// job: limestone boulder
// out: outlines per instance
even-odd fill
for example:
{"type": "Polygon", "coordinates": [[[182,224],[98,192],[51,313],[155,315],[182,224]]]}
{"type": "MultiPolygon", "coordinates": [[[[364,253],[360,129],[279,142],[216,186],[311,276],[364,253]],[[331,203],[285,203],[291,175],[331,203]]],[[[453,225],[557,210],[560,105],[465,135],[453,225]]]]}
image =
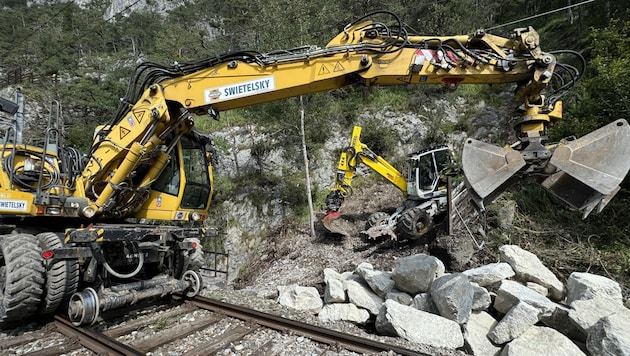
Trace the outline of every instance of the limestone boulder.
{"type": "Polygon", "coordinates": [[[523,249],[516,245],[504,245],[499,248],[500,256],[501,260],[510,264],[515,272],[518,279],[523,282],[535,282],[549,289],[550,297],[557,302],[563,300],[566,294],[565,286],[539,259],[536,255],[523,249]]]}
{"type": "Polygon", "coordinates": [[[423,254],[418,254],[398,259],[392,272],[392,279],[394,280],[396,289],[409,293],[412,295],[428,291],[433,281],[444,274],[445,270],[444,264],[436,257],[423,254]]]}
{"type": "Polygon", "coordinates": [[[409,306],[402,305],[392,300],[386,300],[381,310],[376,319],[375,326],[377,331],[383,335],[398,336],[410,341],[437,347],[456,349],[464,346],[464,339],[459,324],[453,321],[434,314],[421,311],[409,306]]]}

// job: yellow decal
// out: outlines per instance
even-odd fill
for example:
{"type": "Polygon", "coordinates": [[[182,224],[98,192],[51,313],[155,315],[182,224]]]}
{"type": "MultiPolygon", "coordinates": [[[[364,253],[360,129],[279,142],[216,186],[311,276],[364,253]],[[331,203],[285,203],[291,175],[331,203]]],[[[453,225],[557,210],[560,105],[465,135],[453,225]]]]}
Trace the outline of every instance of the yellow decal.
{"type": "Polygon", "coordinates": [[[334,71],[335,72],[345,71],[345,69],[341,63],[339,62],[337,62],[335,66],[334,71]]]}
{"type": "Polygon", "coordinates": [[[327,65],[322,64],[322,68],[321,66],[319,73],[317,74],[320,75],[330,74],[330,70],[325,66],[327,65]]]}

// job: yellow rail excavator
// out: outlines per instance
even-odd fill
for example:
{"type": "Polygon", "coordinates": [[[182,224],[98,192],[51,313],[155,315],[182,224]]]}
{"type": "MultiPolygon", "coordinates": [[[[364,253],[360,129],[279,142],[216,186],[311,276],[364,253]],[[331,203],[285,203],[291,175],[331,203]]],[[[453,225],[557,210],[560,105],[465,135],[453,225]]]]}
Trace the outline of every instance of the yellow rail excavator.
{"type": "MultiPolygon", "coordinates": [[[[514,180],[533,176],[574,207],[588,212],[601,209],[616,192],[630,166],[630,128],[623,118],[577,140],[552,144],[547,141],[547,127],[562,116],[560,98],[580,76],[581,68],[556,61],[556,54],[580,56],[570,51],[544,52],[533,28],[519,28],[506,38],[479,31],[470,35],[428,36],[412,34],[395,14],[377,11],[350,23],[324,47],[307,46],[271,52],[236,51],[191,62],[165,66],[148,62],[138,65],[130,78],[129,87],[112,119],[98,131],[87,153],[63,146],[57,119],[50,120],[41,148],[18,141],[15,128],[8,128],[0,152],[0,216],[2,220],[0,242],[0,326],[36,315],[67,308],[69,317],[76,325],[94,323],[102,312],[129,305],[146,298],[174,293],[197,294],[202,286],[199,270],[199,240],[206,235],[203,226],[212,196],[212,140],[194,131],[195,115],[217,116],[222,111],[353,85],[376,86],[441,84],[451,88],[466,84],[515,83],[515,97],[523,113],[515,126],[518,142],[502,148],[469,138],[464,145],[462,163],[466,183],[480,205],[487,203],[514,180]]],[[[15,105],[2,105],[4,115],[12,115],[15,105]]],[[[51,118],[59,117],[61,110],[51,110],[51,118]]]]}
{"type": "Polygon", "coordinates": [[[405,173],[401,172],[380,156],[375,153],[359,139],[363,128],[354,126],[349,146],[341,152],[338,163],[334,189],[326,197],[326,214],[322,219],[323,226],[331,232],[343,235],[348,235],[337,223],[337,219],[341,214],[340,210],[346,197],[352,193],[352,182],[359,164],[367,166],[401,191],[405,199],[392,215],[381,211],[371,214],[366,225],[366,230],[362,232],[368,239],[376,239],[381,236],[389,236],[392,240],[413,239],[420,239],[431,230],[435,217],[447,212],[447,175],[453,175],[457,173],[452,153],[447,146],[435,147],[411,154],[406,158],[407,168],[405,173]]]}

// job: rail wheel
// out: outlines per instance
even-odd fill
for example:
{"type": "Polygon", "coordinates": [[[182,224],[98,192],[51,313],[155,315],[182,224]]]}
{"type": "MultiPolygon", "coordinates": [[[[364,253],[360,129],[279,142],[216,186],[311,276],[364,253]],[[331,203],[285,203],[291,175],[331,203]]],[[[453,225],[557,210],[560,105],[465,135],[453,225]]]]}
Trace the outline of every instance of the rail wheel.
{"type": "Polygon", "coordinates": [[[43,291],[44,273],[43,259],[35,236],[28,234],[18,234],[0,236],[0,324],[17,321],[32,315],[37,311],[43,291]]]}
{"type": "Polygon", "coordinates": [[[419,207],[416,207],[403,211],[397,223],[397,232],[401,237],[405,237],[409,239],[419,239],[431,229],[432,225],[432,218],[427,214],[425,210],[419,207]]]}
{"type": "MultiPolygon", "coordinates": [[[[58,309],[62,303],[68,301],[73,294],[77,291],[79,280],[79,265],[77,260],[58,260],[49,266],[45,272],[46,280],[44,287],[44,293],[39,311],[44,314],[51,313],[58,309]]],[[[42,251],[63,247],[62,237],[52,232],[46,232],[36,235],[42,251]]]]}

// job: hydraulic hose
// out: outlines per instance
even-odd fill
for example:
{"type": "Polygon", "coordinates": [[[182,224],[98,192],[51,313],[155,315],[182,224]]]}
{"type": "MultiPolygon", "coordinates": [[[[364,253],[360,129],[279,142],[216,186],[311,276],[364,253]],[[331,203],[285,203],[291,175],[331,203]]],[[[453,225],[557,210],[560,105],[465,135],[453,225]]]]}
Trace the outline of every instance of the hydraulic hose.
{"type": "Polygon", "coordinates": [[[134,246],[138,252],[138,264],[135,270],[127,274],[120,273],[116,271],[105,261],[103,263],[104,268],[112,275],[117,278],[124,279],[128,279],[133,277],[139,273],[142,268],[144,264],[144,256],[143,254],[136,245],[134,242],[134,246]]]}

